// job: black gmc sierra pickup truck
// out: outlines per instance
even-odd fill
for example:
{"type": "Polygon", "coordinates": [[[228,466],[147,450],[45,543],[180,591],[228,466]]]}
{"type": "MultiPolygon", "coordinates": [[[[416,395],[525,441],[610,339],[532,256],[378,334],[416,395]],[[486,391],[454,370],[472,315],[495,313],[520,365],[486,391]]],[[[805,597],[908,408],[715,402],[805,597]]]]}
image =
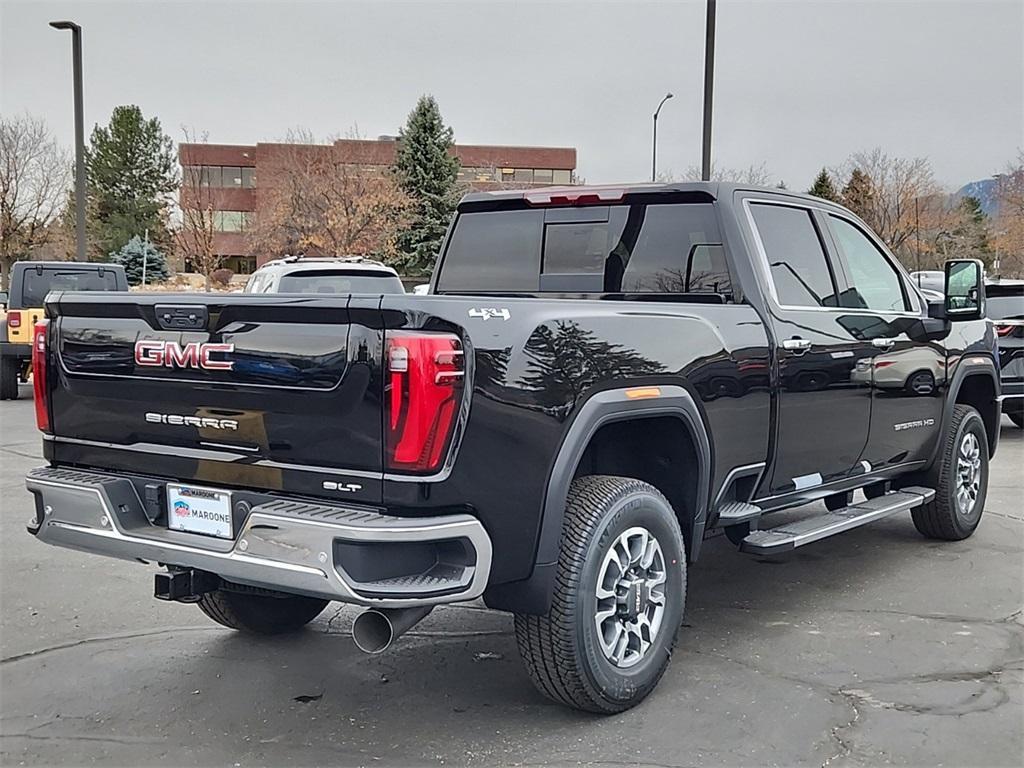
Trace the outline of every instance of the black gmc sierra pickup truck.
{"type": "Polygon", "coordinates": [[[688,571],[706,537],[722,529],[744,554],[774,555],[906,510],[919,531],[932,539],[963,540],[979,525],[998,434],[999,380],[980,262],[948,262],[945,302],[928,305],[878,238],[850,212],[825,200],[784,192],[708,182],[469,194],[461,203],[440,254],[429,295],[170,295],[51,293],[34,336],[37,417],[49,465],[28,474],[36,508],[29,529],[41,542],[164,566],[156,575],[156,597],[191,602],[220,624],[261,634],[298,629],[334,600],[365,606],[352,631],[362,650],[380,651],[437,605],[482,597],[488,606],[514,613],[516,640],[529,675],[544,694],[571,707],[608,713],[634,706],[654,688],[667,666],[683,616],[688,571]],[[817,500],[825,507],[773,528],[770,513],[817,500]]]}

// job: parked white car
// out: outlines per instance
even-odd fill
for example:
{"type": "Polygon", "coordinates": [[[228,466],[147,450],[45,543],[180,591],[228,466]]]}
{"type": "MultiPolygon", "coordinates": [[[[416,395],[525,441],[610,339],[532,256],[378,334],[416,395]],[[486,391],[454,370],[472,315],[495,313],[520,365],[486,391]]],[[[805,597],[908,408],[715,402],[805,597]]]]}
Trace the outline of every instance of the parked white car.
{"type": "Polygon", "coordinates": [[[366,293],[377,294],[404,294],[405,290],[396,271],[380,262],[360,257],[315,257],[289,256],[268,262],[255,271],[250,277],[244,289],[245,293],[284,293],[329,294],[366,293]]]}

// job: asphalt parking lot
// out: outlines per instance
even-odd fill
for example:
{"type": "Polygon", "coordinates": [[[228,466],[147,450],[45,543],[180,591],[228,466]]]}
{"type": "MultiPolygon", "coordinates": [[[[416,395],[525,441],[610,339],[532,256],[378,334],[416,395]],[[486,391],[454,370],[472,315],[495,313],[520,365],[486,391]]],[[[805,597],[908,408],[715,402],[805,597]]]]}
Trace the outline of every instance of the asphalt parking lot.
{"type": "Polygon", "coordinates": [[[1000,450],[993,464],[986,515],[975,537],[960,543],[928,542],[916,533],[908,515],[889,519],[778,558],[759,560],[738,554],[722,536],[708,542],[690,577],[687,617],[671,667],[656,692],[640,707],[610,719],[563,710],[537,694],[519,665],[509,618],[474,605],[438,609],[385,655],[367,658],[356,649],[348,633],[355,610],[332,606],[304,632],[286,639],[250,640],[211,623],[195,607],[153,601],[151,568],[40,545],[25,532],[31,501],[22,481],[25,471],[42,463],[29,389],[23,388],[23,400],[0,404],[0,761],[4,765],[516,765],[880,765],[1018,766],[1024,750],[1024,433],[1003,420],[1000,450]]]}

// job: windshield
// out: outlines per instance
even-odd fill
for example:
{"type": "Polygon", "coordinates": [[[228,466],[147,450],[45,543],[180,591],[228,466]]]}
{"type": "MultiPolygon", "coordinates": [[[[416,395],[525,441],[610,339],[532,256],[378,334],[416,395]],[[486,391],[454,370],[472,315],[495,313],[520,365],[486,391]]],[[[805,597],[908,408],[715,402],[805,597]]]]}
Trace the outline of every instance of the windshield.
{"type": "Polygon", "coordinates": [[[81,270],[69,269],[43,269],[41,274],[34,269],[25,269],[22,293],[22,302],[25,307],[42,307],[46,296],[51,291],[117,291],[116,273],[106,268],[101,275],[98,269],[81,270]]]}
{"type": "Polygon", "coordinates": [[[373,273],[359,273],[316,270],[295,273],[280,277],[277,293],[329,294],[370,293],[384,293],[389,294],[404,293],[404,289],[398,277],[387,272],[373,273]]]}

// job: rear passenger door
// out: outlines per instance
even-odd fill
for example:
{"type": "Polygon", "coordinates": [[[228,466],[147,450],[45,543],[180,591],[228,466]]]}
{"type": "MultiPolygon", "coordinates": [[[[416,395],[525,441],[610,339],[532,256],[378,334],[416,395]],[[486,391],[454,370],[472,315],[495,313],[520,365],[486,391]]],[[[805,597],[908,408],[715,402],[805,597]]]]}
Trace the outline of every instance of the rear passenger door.
{"type": "Polygon", "coordinates": [[[744,204],[753,233],[759,270],[768,289],[767,304],[775,340],[779,381],[774,468],[760,496],[776,496],[809,489],[846,477],[854,470],[868,437],[871,402],[871,375],[858,367],[857,349],[862,345],[852,329],[840,321],[843,313],[838,298],[846,288],[845,275],[829,259],[829,229],[820,210],[781,198],[777,200],[747,199],[744,204]]]}
{"type": "Polygon", "coordinates": [[[872,234],[851,218],[830,211],[826,217],[848,288],[840,295],[840,306],[845,310],[838,319],[858,338],[859,347],[855,350],[859,368],[871,372],[872,402],[869,436],[861,461],[866,471],[875,471],[927,459],[940,427],[946,371],[945,350],[940,342],[924,340],[920,319],[925,309],[894,260],[872,234]]]}

